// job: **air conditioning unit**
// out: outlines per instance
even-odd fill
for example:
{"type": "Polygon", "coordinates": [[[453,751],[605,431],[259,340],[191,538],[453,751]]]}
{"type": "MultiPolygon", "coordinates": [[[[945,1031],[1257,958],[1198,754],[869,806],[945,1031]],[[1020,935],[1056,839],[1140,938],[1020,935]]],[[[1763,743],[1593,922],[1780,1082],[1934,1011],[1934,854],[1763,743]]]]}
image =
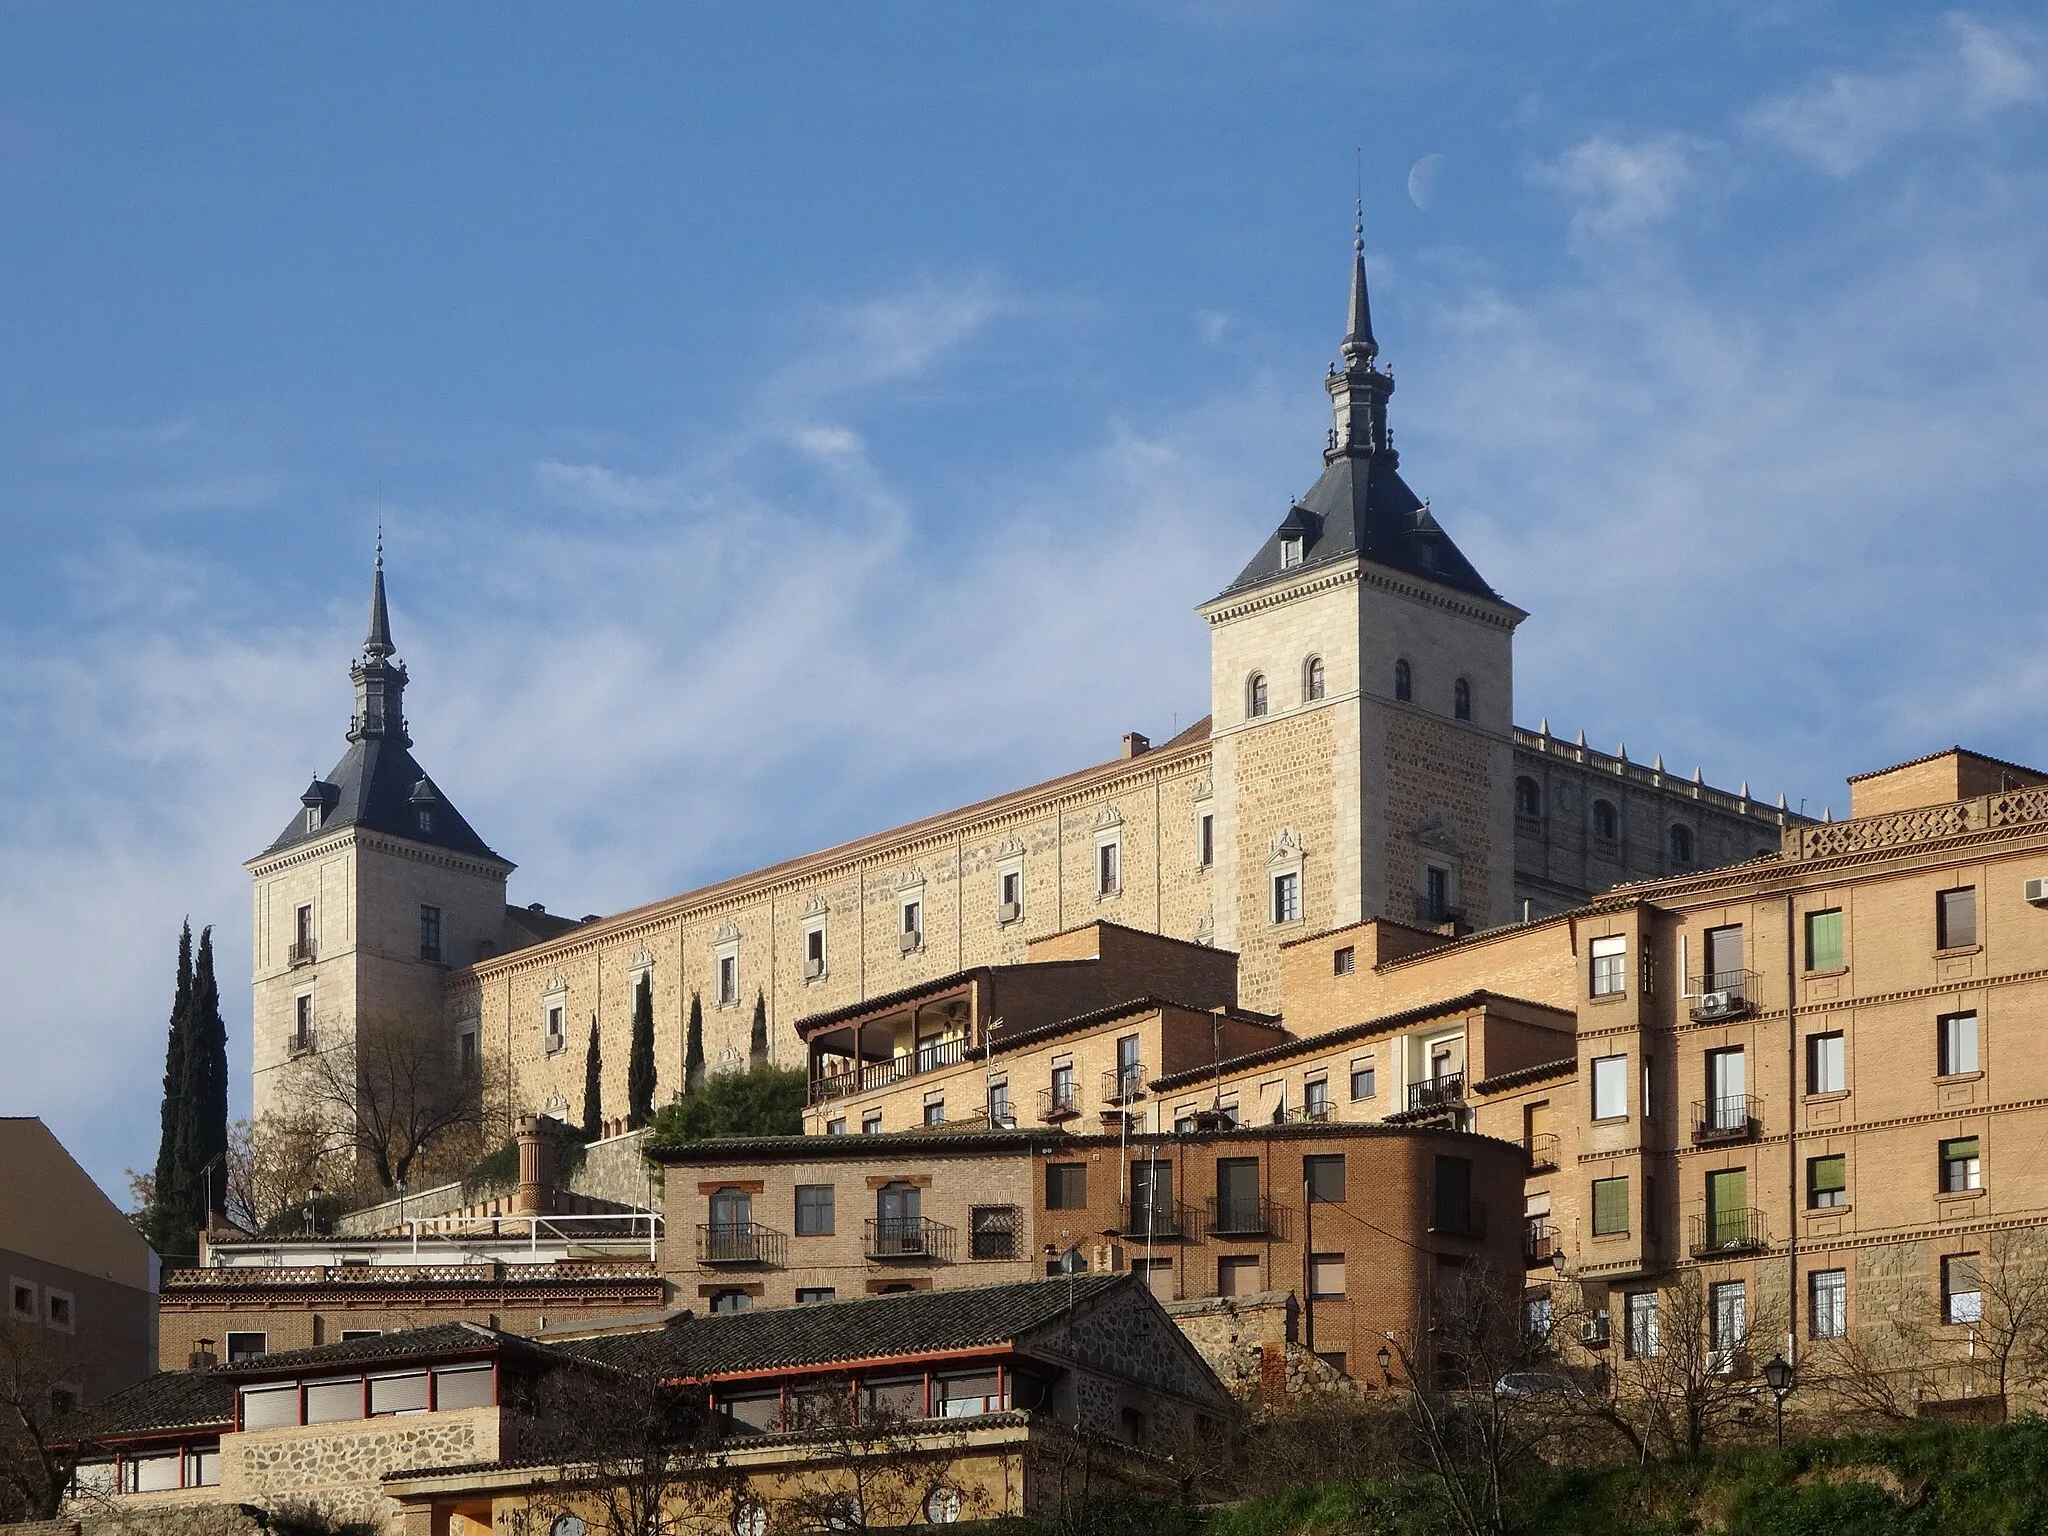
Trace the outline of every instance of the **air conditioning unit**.
{"type": "Polygon", "coordinates": [[[902,932],[899,937],[899,947],[900,953],[908,954],[918,949],[921,945],[921,933],[916,930],[902,932]]]}
{"type": "Polygon", "coordinates": [[[1699,1016],[1704,1018],[1721,1016],[1734,1011],[1738,1004],[1738,995],[1730,991],[1723,990],[1702,993],[1700,997],[1698,1010],[1699,1016]]]}
{"type": "Polygon", "coordinates": [[[822,959],[812,958],[807,958],[804,964],[804,979],[808,981],[819,979],[824,973],[824,964],[822,959]]]}
{"type": "Polygon", "coordinates": [[[1005,923],[1013,922],[1021,918],[1021,902],[1000,902],[998,913],[999,923],[1005,923]]]}
{"type": "Polygon", "coordinates": [[[2029,878],[2024,883],[2024,898],[2029,904],[2048,905],[2048,878],[2029,878]]]}
{"type": "Polygon", "coordinates": [[[1589,1347],[1605,1347],[1609,1341],[1609,1313],[1603,1308],[1593,1318],[1582,1320],[1579,1327],[1579,1338],[1582,1345],[1589,1347]]]}

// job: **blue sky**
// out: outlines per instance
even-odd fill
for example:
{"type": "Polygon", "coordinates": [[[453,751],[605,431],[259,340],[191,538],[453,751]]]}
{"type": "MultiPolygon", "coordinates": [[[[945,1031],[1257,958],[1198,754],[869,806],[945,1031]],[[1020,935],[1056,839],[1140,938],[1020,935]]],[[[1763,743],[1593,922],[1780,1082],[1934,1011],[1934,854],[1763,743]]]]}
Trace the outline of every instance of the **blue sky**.
{"type": "Polygon", "coordinates": [[[2047,759],[2040,508],[2048,481],[2048,36],[2034,8],[1778,3],[1669,6],[1235,3],[1039,5],[130,7],[0,1],[0,934],[10,1054],[0,1112],[42,1114],[110,1190],[149,1159],[177,920],[218,924],[241,1111],[247,1106],[247,858],[340,753],[374,526],[383,519],[418,754],[475,825],[519,866],[512,894],[573,913],[610,910],[1108,756],[1127,728],[1162,736],[1206,712],[1205,637],[1192,607],[1224,585],[1314,473],[1328,414],[1319,383],[1340,331],[1356,145],[1403,469],[1497,589],[1533,613],[1518,642],[1517,718],[1839,813],[1843,775],[1959,740],[2028,762],[2047,759]]]}

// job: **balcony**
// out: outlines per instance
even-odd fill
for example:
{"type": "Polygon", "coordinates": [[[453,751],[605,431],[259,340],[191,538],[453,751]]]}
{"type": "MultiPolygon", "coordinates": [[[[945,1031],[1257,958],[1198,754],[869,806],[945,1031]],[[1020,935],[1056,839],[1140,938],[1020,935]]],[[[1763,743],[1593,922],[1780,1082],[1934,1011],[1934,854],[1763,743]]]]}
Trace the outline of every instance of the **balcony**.
{"type": "Polygon", "coordinates": [[[1760,1251],[1769,1245],[1763,1212],[1747,1208],[1735,1208],[1689,1217],[1689,1252],[1695,1258],[1760,1251]]]}
{"type": "Polygon", "coordinates": [[[1756,1100],[1746,1094],[1692,1102],[1692,1141],[1696,1146],[1753,1140],[1761,1133],[1761,1117],[1753,1111],[1761,1107],[1756,1100]]]}
{"type": "Polygon", "coordinates": [[[966,1044],[964,1038],[956,1037],[948,1039],[932,1040],[921,1043],[915,1053],[913,1072],[921,1074],[959,1063],[964,1059],[966,1044]]]}
{"type": "Polygon", "coordinates": [[[1409,1084],[1407,1091],[1407,1111],[1414,1112],[1449,1108],[1462,1105],[1464,1099],[1465,1077],[1461,1071],[1442,1075],[1423,1082],[1409,1084]]]}
{"type": "Polygon", "coordinates": [[[1270,1199],[1262,1197],[1211,1197],[1205,1202],[1206,1230],[1210,1237],[1241,1238],[1285,1238],[1285,1207],[1270,1199]]]}
{"type": "Polygon", "coordinates": [[[288,965],[296,967],[314,963],[316,956],[315,945],[311,938],[295,940],[288,947],[288,965]]]}
{"type": "Polygon", "coordinates": [[[1188,1207],[1182,1202],[1163,1200],[1127,1199],[1119,1202],[1119,1232],[1128,1240],[1142,1240],[1148,1237],[1154,1240],[1185,1238],[1192,1235],[1193,1227],[1188,1207]]]}
{"type": "Polygon", "coordinates": [[[1080,1115],[1080,1096],[1077,1084],[1066,1083],[1040,1090],[1038,1094],[1039,1120],[1050,1125],[1080,1115]]]}
{"type": "Polygon", "coordinates": [[[841,1070],[816,1072],[809,1085],[809,1103],[814,1106],[836,1099],[861,1094],[889,1086],[910,1076],[942,1069],[964,1061],[967,1043],[963,1036],[923,1042],[910,1052],[883,1060],[848,1066],[841,1070]]]}
{"type": "Polygon", "coordinates": [[[1486,1209],[1482,1202],[1469,1199],[1449,1199],[1439,1198],[1435,1206],[1431,1231],[1439,1235],[1470,1239],[1483,1238],[1486,1228],[1486,1209]]]}
{"type": "Polygon", "coordinates": [[[1281,1118],[1281,1123],[1323,1124],[1335,1121],[1335,1111],[1326,1100],[1316,1104],[1299,1106],[1285,1110],[1281,1118]]]}
{"type": "Polygon", "coordinates": [[[1101,1098],[1106,1105],[1121,1105],[1145,1097],[1147,1076],[1143,1063],[1129,1063],[1101,1074],[1101,1098]]]}
{"type": "Polygon", "coordinates": [[[1551,1265],[1554,1254],[1560,1250],[1553,1226],[1548,1218],[1530,1218],[1525,1222],[1524,1252],[1525,1268],[1534,1268],[1551,1265]]]}
{"type": "Polygon", "coordinates": [[[1426,896],[1417,896],[1415,906],[1417,922],[1427,926],[1440,926],[1446,924],[1467,925],[1466,913],[1462,909],[1435,902],[1426,896]]]}
{"type": "Polygon", "coordinates": [[[1726,970],[1706,973],[1688,982],[1690,1016],[1695,1022],[1741,1018],[1755,1011],[1755,996],[1758,973],[1750,970],[1726,970]]]}
{"type": "Polygon", "coordinates": [[[1558,1167],[1559,1137],[1554,1133],[1538,1133],[1528,1136],[1527,1149],[1531,1159],[1532,1171],[1553,1171],[1558,1167]]]}
{"type": "Polygon", "coordinates": [[[700,1223],[696,1228],[697,1257],[699,1264],[712,1265],[783,1267],[787,1261],[787,1235],[759,1223],[700,1223]]]}
{"type": "Polygon", "coordinates": [[[919,1217],[871,1218],[865,1224],[864,1251],[868,1260],[881,1262],[952,1262],[956,1251],[957,1230],[950,1225],[919,1217]]]}

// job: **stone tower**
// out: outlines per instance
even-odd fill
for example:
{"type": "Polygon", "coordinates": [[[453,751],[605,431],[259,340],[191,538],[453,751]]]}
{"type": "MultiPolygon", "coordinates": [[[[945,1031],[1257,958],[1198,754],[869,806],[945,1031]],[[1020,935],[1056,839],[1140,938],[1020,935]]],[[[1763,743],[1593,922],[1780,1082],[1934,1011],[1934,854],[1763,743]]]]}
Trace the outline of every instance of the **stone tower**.
{"type": "MultiPolygon", "coordinates": [[[[495,951],[506,925],[505,888],[512,867],[483,842],[412,757],[403,703],[408,671],[394,656],[379,542],[368,636],[350,674],[356,699],[345,752],[331,773],[310,783],[288,825],[264,852],[245,864],[253,883],[253,1109],[259,1115],[277,1106],[289,1064],[298,1057],[351,1045],[366,1021],[414,1018],[438,1027],[445,1019],[444,974],[495,951]]],[[[461,1060],[473,1064],[478,1043],[473,1032],[454,1042],[461,1060]]]]}
{"type": "Polygon", "coordinates": [[[1482,928],[1513,916],[1512,638],[1525,614],[1496,595],[1401,476],[1386,417],[1394,377],[1377,366],[1361,235],[1354,243],[1348,329],[1325,384],[1335,410],[1320,478],[1288,511],[1238,578],[1200,610],[1211,630],[1217,946],[1240,951],[1245,1001],[1268,1008],[1277,994],[1277,949],[1291,938],[1377,916],[1430,926],[1453,920],[1482,928]]]}

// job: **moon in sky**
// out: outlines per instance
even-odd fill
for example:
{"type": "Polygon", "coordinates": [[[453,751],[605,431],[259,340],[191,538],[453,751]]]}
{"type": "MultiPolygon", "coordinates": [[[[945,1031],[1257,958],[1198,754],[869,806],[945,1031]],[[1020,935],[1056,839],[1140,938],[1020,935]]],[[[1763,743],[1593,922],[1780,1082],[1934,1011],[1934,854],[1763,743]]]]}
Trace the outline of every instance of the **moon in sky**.
{"type": "Polygon", "coordinates": [[[1427,211],[1433,202],[1438,180],[1446,159],[1443,153],[1430,153],[1417,160],[1411,168],[1407,180],[1407,191],[1412,203],[1419,209],[1427,211]]]}

